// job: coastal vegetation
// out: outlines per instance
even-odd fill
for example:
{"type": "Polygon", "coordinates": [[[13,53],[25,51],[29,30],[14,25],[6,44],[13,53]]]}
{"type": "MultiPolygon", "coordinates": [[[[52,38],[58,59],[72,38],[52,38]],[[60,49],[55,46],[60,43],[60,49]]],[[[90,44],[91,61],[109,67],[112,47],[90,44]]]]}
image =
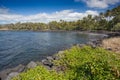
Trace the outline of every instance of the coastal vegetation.
{"type": "Polygon", "coordinates": [[[102,47],[111,49],[113,51],[117,53],[120,53],[120,37],[116,37],[114,38],[104,39],[102,42],[102,47]]]}
{"type": "Polygon", "coordinates": [[[56,54],[57,58],[58,57],[60,58],[57,60],[53,60],[52,62],[55,66],[56,67],[50,70],[49,70],[45,67],[41,65],[38,66],[32,69],[29,69],[25,72],[24,72],[17,76],[12,79],[13,80],[119,80],[120,78],[120,59],[118,55],[113,52],[105,50],[105,49],[99,47],[95,48],[93,48],[89,46],[77,47],[79,46],[74,46],[70,49],[66,50],[62,53],[60,54],[56,54]],[[61,69],[56,69],[59,68],[61,69]]]}
{"type": "Polygon", "coordinates": [[[117,7],[110,10],[108,10],[104,13],[101,13],[97,16],[95,16],[89,15],[85,17],[81,20],[67,22],[67,21],[62,20],[58,21],[60,22],[54,21],[47,23],[33,23],[31,22],[23,23],[17,22],[19,23],[11,24],[1,25],[0,27],[1,29],[5,27],[6,27],[11,30],[35,30],[33,31],[39,30],[37,31],[42,30],[42,31],[51,30],[80,30],[93,31],[97,30],[96,31],[100,30],[109,31],[120,31],[120,6],[117,7]]]}
{"type": "MultiPolygon", "coordinates": [[[[65,50],[60,53],[53,55],[54,56],[58,58],[56,59],[51,58],[53,59],[50,62],[50,67],[52,63],[52,68],[48,69],[45,65],[41,64],[43,65],[40,64],[33,68],[28,68],[23,71],[24,72],[17,73],[20,74],[12,78],[12,80],[120,80],[120,47],[119,49],[120,44],[119,43],[120,39],[119,37],[117,38],[112,38],[103,40],[100,46],[92,46],[88,45],[80,46],[79,45],[71,47],[70,49],[65,50]]],[[[16,30],[31,30],[36,31],[43,30],[41,31],[56,30],[72,30],[91,31],[114,31],[119,32],[120,30],[120,6],[117,7],[112,9],[113,10],[108,10],[104,13],[101,13],[97,16],[87,15],[89,16],[85,17],[81,20],[66,22],[68,21],[60,20],[59,22],[55,21],[49,22],[48,24],[44,23],[30,23],[32,22],[25,23],[21,23],[19,22],[15,24],[11,24],[1,25],[0,27],[1,29],[16,30]]]]}

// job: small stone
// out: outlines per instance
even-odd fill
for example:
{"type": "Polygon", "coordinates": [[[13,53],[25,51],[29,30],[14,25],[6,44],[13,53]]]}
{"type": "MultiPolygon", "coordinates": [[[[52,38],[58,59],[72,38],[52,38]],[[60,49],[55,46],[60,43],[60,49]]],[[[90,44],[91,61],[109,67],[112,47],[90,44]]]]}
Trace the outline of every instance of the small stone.
{"type": "Polygon", "coordinates": [[[112,49],[111,47],[109,47],[105,49],[109,50],[113,50],[112,49]]]}
{"type": "Polygon", "coordinates": [[[38,65],[33,61],[32,61],[26,66],[29,70],[29,68],[34,68],[38,65]]]}

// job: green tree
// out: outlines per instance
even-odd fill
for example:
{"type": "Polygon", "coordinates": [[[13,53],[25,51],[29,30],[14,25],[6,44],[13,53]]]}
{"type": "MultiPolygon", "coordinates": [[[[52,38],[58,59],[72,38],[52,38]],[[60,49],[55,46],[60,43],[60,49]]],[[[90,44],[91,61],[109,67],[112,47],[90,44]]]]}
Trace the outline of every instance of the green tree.
{"type": "Polygon", "coordinates": [[[111,29],[115,31],[120,31],[120,23],[118,23],[111,29]]]}

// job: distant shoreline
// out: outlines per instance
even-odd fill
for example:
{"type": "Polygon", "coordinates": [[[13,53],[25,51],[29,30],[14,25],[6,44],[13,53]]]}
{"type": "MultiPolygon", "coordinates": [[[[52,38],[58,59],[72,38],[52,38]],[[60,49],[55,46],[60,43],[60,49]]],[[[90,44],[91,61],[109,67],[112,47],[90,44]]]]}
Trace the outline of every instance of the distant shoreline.
{"type": "Polygon", "coordinates": [[[76,32],[89,33],[93,33],[104,34],[112,36],[120,36],[120,32],[115,32],[117,31],[113,32],[115,31],[110,31],[98,30],[100,31],[96,30],[89,31],[85,30],[87,31],[83,30],[16,30],[5,28],[0,28],[0,31],[26,31],[39,32],[76,32]]]}
{"type": "Polygon", "coordinates": [[[6,31],[11,29],[5,28],[0,28],[0,31],[6,31]]]}

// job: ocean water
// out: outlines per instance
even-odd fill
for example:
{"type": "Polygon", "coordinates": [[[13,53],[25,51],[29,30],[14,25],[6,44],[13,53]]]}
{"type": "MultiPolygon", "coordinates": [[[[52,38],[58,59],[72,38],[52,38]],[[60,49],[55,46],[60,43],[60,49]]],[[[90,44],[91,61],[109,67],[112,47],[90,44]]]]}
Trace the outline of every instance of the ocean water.
{"type": "Polygon", "coordinates": [[[26,64],[31,61],[39,61],[47,56],[52,55],[56,53],[60,50],[62,50],[70,47],[75,44],[83,43],[87,43],[89,41],[93,39],[98,39],[103,37],[105,35],[100,34],[86,33],[68,31],[70,32],[42,32],[24,31],[0,31],[0,71],[4,69],[14,67],[18,65],[19,64],[26,64]]]}

